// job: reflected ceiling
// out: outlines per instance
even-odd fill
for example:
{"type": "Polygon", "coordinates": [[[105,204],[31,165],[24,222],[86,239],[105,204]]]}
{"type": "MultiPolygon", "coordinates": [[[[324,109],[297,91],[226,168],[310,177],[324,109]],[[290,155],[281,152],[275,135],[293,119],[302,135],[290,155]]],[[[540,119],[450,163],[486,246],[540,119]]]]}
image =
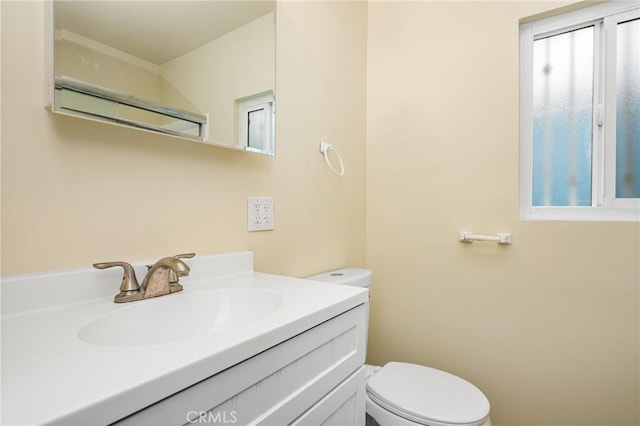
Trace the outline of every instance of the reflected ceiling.
{"type": "Polygon", "coordinates": [[[209,42],[272,11],[274,2],[267,1],[100,1],[83,1],[54,1],[56,29],[63,28],[80,35],[90,34],[92,39],[158,65],[162,64],[209,42]]]}

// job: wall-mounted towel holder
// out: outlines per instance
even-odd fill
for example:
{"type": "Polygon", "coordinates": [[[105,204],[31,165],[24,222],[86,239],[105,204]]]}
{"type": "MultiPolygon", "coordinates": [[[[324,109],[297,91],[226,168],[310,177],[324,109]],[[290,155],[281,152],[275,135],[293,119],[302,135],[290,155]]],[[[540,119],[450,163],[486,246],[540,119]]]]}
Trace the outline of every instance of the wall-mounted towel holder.
{"type": "Polygon", "coordinates": [[[343,161],[341,157],[334,147],[331,144],[320,141],[320,148],[319,146],[320,151],[324,156],[326,162],[331,171],[336,175],[340,177],[344,175],[345,170],[343,161]],[[333,151],[339,163],[339,170],[336,169],[329,158],[329,151],[333,151]]]}
{"type": "Polygon", "coordinates": [[[501,245],[512,245],[512,233],[499,233],[495,236],[476,234],[470,231],[461,231],[459,235],[459,242],[470,243],[474,241],[482,241],[495,242],[501,245]]]}

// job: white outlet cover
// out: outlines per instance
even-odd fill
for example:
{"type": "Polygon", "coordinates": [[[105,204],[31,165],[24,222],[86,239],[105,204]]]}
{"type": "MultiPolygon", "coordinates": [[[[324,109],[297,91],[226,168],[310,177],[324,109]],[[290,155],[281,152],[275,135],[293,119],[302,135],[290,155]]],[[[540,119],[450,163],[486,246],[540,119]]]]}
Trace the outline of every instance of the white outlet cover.
{"type": "Polygon", "coordinates": [[[273,197],[248,197],[248,207],[247,211],[248,225],[248,231],[259,231],[274,230],[274,202],[273,197]]]}

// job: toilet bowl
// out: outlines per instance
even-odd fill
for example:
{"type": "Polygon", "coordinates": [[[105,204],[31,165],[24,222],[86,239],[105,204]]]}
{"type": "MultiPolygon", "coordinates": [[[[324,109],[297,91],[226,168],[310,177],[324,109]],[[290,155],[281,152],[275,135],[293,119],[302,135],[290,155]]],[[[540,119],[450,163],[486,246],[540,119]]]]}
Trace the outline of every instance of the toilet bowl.
{"type": "MultiPolygon", "coordinates": [[[[381,367],[367,366],[366,399],[367,426],[401,426],[492,426],[489,416],[490,404],[486,397],[477,387],[461,378],[449,373],[422,365],[400,362],[390,362],[381,367]]],[[[308,277],[310,280],[363,287],[370,287],[372,280],[372,273],[368,269],[344,268],[308,277]]]]}

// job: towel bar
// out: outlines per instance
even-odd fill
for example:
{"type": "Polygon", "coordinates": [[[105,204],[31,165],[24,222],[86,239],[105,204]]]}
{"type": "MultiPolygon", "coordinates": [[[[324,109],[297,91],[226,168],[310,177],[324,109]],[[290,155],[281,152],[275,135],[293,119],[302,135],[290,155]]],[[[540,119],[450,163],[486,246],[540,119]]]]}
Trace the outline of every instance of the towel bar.
{"type": "Polygon", "coordinates": [[[512,233],[499,233],[495,236],[484,235],[478,234],[474,234],[469,231],[461,231],[459,235],[459,241],[461,242],[470,243],[474,241],[484,241],[495,242],[501,245],[512,245],[512,233]]]}

